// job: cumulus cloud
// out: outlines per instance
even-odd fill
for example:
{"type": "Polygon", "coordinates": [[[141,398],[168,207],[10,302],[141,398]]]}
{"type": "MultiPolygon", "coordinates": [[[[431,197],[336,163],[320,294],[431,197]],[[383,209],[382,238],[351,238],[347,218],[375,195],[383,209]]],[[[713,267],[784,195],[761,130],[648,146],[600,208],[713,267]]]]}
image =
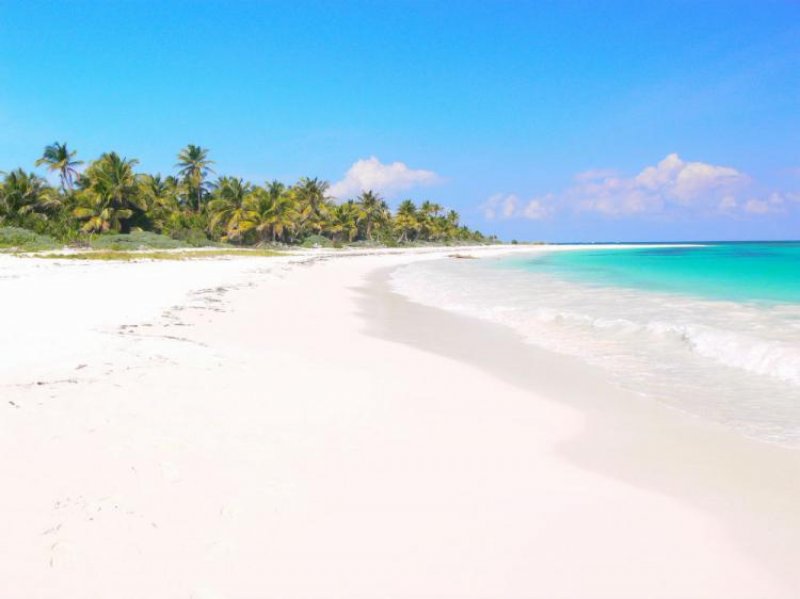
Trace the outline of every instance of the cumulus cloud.
{"type": "Polygon", "coordinates": [[[513,216],[516,211],[516,208],[519,202],[518,197],[514,194],[505,194],[499,193],[491,196],[481,207],[484,217],[488,220],[493,220],[499,218],[509,218],[513,216]]]}
{"type": "Polygon", "coordinates": [[[536,199],[532,199],[526,203],[522,209],[522,217],[532,220],[539,220],[545,218],[551,214],[552,210],[552,206],[548,205],[544,200],[536,199]]]}
{"type": "Polygon", "coordinates": [[[488,220],[518,218],[523,218],[531,220],[538,220],[543,219],[551,215],[554,209],[552,202],[554,198],[552,194],[523,201],[515,194],[506,194],[498,193],[490,197],[482,206],[483,215],[488,220]]]}
{"type": "Polygon", "coordinates": [[[720,200],[718,205],[718,209],[720,212],[727,213],[736,209],[739,204],[735,196],[729,194],[723,196],[720,200]]]}
{"type": "Polygon", "coordinates": [[[537,220],[547,218],[558,213],[597,214],[612,218],[618,218],[648,215],[660,218],[678,218],[719,215],[729,216],[778,214],[800,209],[800,193],[782,192],[769,192],[754,184],[749,176],[733,167],[683,159],[675,152],[653,165],[644,167],[636,174],[627,176],[613,170],[599,168],[575,174],[572,185],[558,193],[552,193],[525,200],[515,193],[494,195],[481,205],[484,217],[490,220],[515,218],[537,220]]]}
{"type": "Polygon", "coordinates": [[[778,192],[774,192],[770,197],[772,201],[783,203],[800,203],[800,193],[785,192],[783,193],[778,192]]]}
{"type": "Polygon", "coordinates": [[[409,168],[405,163],[399,161],[388,164],[383,163],[375,156],[357,161],[348,169],[343,179],[333,184],[329,190],[332,196],[339,198],[345,198],[359,193],[363,191],[371,190],[389,195],[418,186],[428,186],[440,183],[442,178],[433,171],[409,168]]]}
{"type": "Polygon", "coordinates": [[[589,171],[600,174],[590,177],[584,172],[576,177],[576,184],[564,195],[574,198],[579,210],[598,212],[609,216],[627,215],[649,212],[661,212],[671,205],[689,206],[698,204],[731,206],[732,193],[749,183],[748,176],[733,168],[700,162],[686,162],[673,152],[655,165],[646,167],[633,177],[624,177],[613,174],[604,174],[600,171],[589,171]]]}
{"type": "Polygon", "coordinates": [[[773,192],[765,198],[751,198],[745,203],[743,208],[745,212],[752,214],[761,215],[773,213],[785,213],[790,204],[800,202],[800,194],[794,193],[785,193],[773,192]]]}
{"type": "Polygon", "coordinates": [[[767,200],[751,199],[745,203],[744,208],[745,211],[752,214],[767,214],[770,210],[770,204],[767,200]]]}

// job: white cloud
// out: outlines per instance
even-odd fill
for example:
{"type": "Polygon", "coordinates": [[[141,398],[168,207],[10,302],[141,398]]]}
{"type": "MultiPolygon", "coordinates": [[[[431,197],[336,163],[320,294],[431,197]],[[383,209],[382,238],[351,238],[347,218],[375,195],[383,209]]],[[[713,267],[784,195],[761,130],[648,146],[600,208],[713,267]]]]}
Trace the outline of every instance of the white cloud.
{"type": "Polygon", "coordinates": [[[718,206],[719,212],[729,212],[736,209],[738,205],[737,199],[732,195],[728,194],[723,196],[720,200],[718,206]]]}
{"type": "Polygon", "coordinates": [[[487,220],[517,218],[525,218],[531,220],[540,220],[552,214],[554,208],[552,204],[553,195],[549,194],[540,198],[534,198],[525,202],[521,201],[516,194],[506,194],[498,193],[490,197],[482,206],[483,215],[487,220]]]}
{"type": "Polygon", "coordinates": [[[625,180],[613,179],[615,180],[607,180],[602,184],[579,188],[570,190],[567,194],[577,199],[576,208],[579,211],[597,212],[609,216],[625,215],[660,211],[663,206],[663,199],[658,195],[650,194],[629,186],[625,180]]]}
{"type": "Polygon", "coordinates": [[[491,196],[482,206],[483,215],[488,220],[493,220],[499,218],[509,218],[513,216],[516,210],[519,200],[517,196],[513,194],[505,194],[499,193],[491,196]]]}
{"type": "Polygon", "coordinates": [[[563,212],[590,213],[617,218],[648,215],[663,219],[707,217],[723,215],[733,217],[745,214],[756,215],[786,213],[791,209],[800,209],[800,193],[784,192],[769,192],[755,185],[749,176],[735,168],[696,161],[686,161],[673,152],[654,165],[645,167],[633,176],[625,176],[614,170],[594,169],[576,174],[572,185],[558,194],[547,194],[523,202],[517,194],[497,194],[489,198],[481,207],[486,219],[524,218],[538,220],[563,212]]]}
{"type": "Polygon", "coordinates": [[[728,190],[737,188],[748,182],[748,178],[742,173],[733,168],[713,165],[698,162],[684,163],[678,172],[671,190],[672,195],[682,201],[692,200],[702,194],[721,189],[728,190]]]}
{"type": "Polygon", "coordinates": [[[770,201],[775,204],[794,203],[800,203],[800,193],[784,192],[773,192],[770,196],[770,201]]]}
{"type": "Polygon", "coordinates": [[[786,212],[787,204],[800,202],[800,194],[794,193],[785,193],[773,192],[764,199],[754,198],[748,200],[744,205],[745,212],[761,215],[771,213],[781,213],[786,212]]]}
{"type": "Polygon", "coordinates": [[[552,193],[540,198],[531,200],[527,202],[521,211],[523,217],[532,220],[540,220],[546,218],[552,214],[554,210],[552,193]]]}
{"type": "Polygon", "coordinates": [[[752,214],[765,214],[770,211],[770,205],[768,201],[755,199],[750,199],[745,203],[744,208],[745,211],[752,214]]]}
{"type": "Polygon", "coordinates": [[[339,198],[346,198],[364,191],[371,190],[391,195],[396,192],[419,186],[429,186],[441,182],[441,177],[432,171],[420,169],[412,169],[402,162],[395,162],[388,164],[382,164],[378,158],[373,156],[369,158],[356,161],[348,170],[343,179],[333,184],[329,190],[332,196],[339,198]]]}
{"type": "MultiPolygon", "coordinates": [[[[588,177],[584,172],[576,177],[577,184],[565,193],[575,199],[579,210],[596,212],[613,216],[662,211],[671,205],[719,204],[724,197],[726,205],[730,205],[733,191],[738,190],[749,182],[749,178],[734,168],[699,162],[686,162],[674,153],[667,156],[656,165],[646,167],[634,177],[622,177],[615,175],[588,177]]],[[[596,174],[603,171],[588,171],[596,174]]]]}
{"type": "Polygon", "coordinates": [[[644,189],[653,190],[658,190],[670,184],[682,170],[684,164],[677,154],[673,153],[666,157],[656,165],[644,168],[632,181],[632,183],[644,189]]]}

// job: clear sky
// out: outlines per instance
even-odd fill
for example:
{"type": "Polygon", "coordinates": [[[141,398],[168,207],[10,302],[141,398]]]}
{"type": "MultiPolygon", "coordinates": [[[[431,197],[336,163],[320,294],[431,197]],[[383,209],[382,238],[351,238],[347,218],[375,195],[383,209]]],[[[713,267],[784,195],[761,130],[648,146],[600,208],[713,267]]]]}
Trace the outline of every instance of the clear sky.
{"type": "Polygon", "coordinates": [[[189,142],[209,147],[218,171],[260,182],[274,177],[289,182],[303,175],[325,177],[341,198],[375,186],[393,203],[403,198],[430,199],[460,211],[468,224],[510,238],[557,241],[800,238],[800,1],[479,2],[457,1],[280,2],[70,1],[0,0],[0,170],[32,165],[46,143],[65,140],[86,160],[110,149],[140,160],[142,170],[172,172],[177,151],[189,142]]]}

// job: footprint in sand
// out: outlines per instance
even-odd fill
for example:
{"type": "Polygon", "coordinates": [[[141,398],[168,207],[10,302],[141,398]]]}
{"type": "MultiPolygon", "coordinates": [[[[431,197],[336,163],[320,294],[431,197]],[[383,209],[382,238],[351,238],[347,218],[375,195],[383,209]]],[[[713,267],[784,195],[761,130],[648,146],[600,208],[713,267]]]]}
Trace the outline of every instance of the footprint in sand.
{"type": "Polygon", "coordinates": [[[74,544],[67,541],[58,541],[49,546],[49,564],[51,568],[65,569],[64,568],[74,569],[78,567],[81,561],[78,553],[77,548],[74,544]]]}

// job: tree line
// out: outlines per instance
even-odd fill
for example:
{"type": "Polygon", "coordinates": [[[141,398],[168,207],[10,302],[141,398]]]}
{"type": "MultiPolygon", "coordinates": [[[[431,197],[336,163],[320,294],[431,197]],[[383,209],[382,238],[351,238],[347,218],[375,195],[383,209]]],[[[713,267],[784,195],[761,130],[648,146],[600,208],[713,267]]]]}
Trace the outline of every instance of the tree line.
{"type": "Polygon", "coordinates": [[[458,213],[426,200],[418,206],[411,200],[403,200],[393,212],[380,194],[366,190],[353,199],[337,202],[328,195],[329,183],[317,178],[301,178],[291,186],[275,180],[259,186],[236,177],[215,174],[207,149],[189,144],[178,153],[175,174],[166,176],[136,172],[137,160],[124,158],[115,152],[105,153],[79,171],[83,164],[64,142],[46,146],[37,164],[58,175],[59,185],[51,185],[39,175],[20,168],[4,173],[0,185],[0,226],[15,226],[50,235],[65,242],[77,242],[89,235],[116,232],[149,231],[198,244],[209,241],[218,241],[244,245],[279,243],[294,244],[317,236],[335,243],[371,242],[390,245],[419,242],[484,242],[490,240],[461,224],[458,213]]]}

